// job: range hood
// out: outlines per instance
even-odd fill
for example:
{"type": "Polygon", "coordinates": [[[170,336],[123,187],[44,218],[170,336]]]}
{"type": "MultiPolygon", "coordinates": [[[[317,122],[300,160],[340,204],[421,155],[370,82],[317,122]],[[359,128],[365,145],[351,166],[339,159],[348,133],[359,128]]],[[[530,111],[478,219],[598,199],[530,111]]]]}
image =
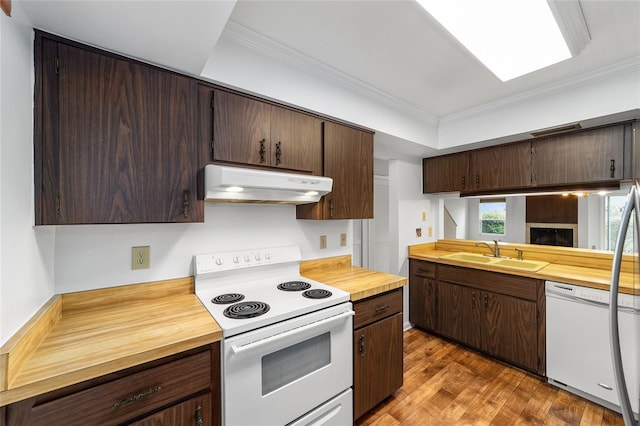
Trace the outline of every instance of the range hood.
{"type": "Polygon", "coordinates": [[[332,188],[332,179],[327,177],[279,172],[256,169],[208,164],[205,168],[205,200],[217,202],[273,203],[294,204],[302,204],[318,202],[322,196],[330,192],[332,188]]]}

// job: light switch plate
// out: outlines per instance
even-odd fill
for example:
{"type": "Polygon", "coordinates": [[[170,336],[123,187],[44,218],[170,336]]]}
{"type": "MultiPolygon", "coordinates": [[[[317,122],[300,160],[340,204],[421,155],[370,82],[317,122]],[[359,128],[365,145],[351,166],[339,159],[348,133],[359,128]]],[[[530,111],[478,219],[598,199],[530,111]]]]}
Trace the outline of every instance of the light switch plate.
{"type": "Polygon", "coordinates": [[[327,243],[326,239],[326,235],[321,235],[320,238],[320,249],[326,249],[327,243]]]}
{"type": "Polygon", "coordinates": [[[340,236],[340,245],[342,246],[346,246],[347,244],[347,237],[346,233],[341,233],[340,236]]]}

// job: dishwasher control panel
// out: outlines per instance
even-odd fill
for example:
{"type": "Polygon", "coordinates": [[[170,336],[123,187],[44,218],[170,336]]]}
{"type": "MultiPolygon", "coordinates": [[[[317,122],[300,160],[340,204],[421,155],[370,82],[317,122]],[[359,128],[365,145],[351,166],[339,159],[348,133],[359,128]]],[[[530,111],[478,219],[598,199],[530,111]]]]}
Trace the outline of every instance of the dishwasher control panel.
{"type": "MultiPolygon", "coordinates": [[[[609,305],[610,297],[609,291],[596,289],[570,284],[552,281],[546,281],[546,292],[547,296],[553,296],[571,298],[577,299],[598,304],[609,305]]],[[[619,307],[640,310],[640,296],[635,296],[630,294],[618,293],[618,303],[619,307]]]]}

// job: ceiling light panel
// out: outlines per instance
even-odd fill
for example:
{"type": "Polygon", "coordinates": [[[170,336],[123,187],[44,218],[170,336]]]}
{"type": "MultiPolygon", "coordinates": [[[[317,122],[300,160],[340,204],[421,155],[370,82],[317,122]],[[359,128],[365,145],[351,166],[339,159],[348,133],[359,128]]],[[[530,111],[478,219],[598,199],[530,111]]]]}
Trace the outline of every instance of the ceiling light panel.
{"type": "Polygon", "coordinates": [[[546,0],[417,0],[435,19],[502,81],[506,81],[562,61],[572,56],[546,0]]]}

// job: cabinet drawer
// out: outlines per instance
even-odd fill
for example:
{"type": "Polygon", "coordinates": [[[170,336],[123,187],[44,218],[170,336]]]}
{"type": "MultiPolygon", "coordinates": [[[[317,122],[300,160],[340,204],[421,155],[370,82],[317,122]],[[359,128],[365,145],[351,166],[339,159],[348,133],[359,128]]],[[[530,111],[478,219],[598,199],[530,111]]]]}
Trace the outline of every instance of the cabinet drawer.
{"type": "Polygon", "coordinates": [[[422,261],[410,259],[410,276],[417,276],[427,278],[436,278],[436,264],[431,262],[422,261]]]}
{"type": "Polygon", "coordinates": [[[206,351],[139,372],[123,378],[106,383],[36,406],[32,410],[32,425],[67,424],[88,424],[115,425],[167,405],[211,387],[212,373],[211,351],[206,351]]]}
{"type": "Polygon", "coordinates": [[[403,311],[403,304],[402,289],[397,289],[392,291],[357,302],[354,305],[355,314],[354,325],[354,330],[376,321],[403,311]]]}

